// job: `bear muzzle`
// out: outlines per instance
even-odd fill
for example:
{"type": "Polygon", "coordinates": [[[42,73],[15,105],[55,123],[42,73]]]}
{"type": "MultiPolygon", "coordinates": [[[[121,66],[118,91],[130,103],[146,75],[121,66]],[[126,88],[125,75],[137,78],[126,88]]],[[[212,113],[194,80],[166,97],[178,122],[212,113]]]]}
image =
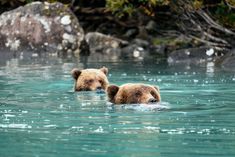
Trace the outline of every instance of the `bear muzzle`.
{"type": "Polygon", "coordinates": [[[100,86],[99,85],[96,89],[96,93],[105,93],[105,90],[100,86]]]}
{"type": "Polygon", "coordinates": [[[150,98],[148,101],[148,103],[154,103],[158,102],[157,99],[153,98],[150,98]]]}

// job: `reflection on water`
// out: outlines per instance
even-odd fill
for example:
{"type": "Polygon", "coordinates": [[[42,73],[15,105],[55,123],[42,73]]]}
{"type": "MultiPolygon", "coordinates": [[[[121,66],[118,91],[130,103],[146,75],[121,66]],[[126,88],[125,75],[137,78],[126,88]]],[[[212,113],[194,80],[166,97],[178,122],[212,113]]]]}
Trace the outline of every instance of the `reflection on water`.
{"type": "Polygon", "coordinates": [[[208,62],[206,66],[207,66],[207,67],[206,71],[208,76],[213,77],[215,71],[215,67],[213,66],[215,66],[214,62],[208,62]]]}
{"type": "Polygon", "coordinates": [[[26,60],[18,57],[1,61],[0,72],[0,156],[97,156],[183,156],[234,156],[235,120],[234,98],[235,92],[235,73],[225,72],[210,62],[202,66],[180,65],[169,66],[160,62],[152,60],[137,62],[126,61],[120,62],[81,62],[75,59],[63,58],[63,59],[52,56],[45,58],[36,57],[32,60],[26,60]],[[76,93],[72,92],[73,80],[70,74],[70,70],[75,67],[81,68],[88,67],[98,68],[104,66],[109,67],[109,83],[120,85],[129,82],[138,82],[156,85],[160,87],[162,102],[156,105],[114,105],[108,102],[105,94],[98,94],[94,92],[84,92],[76,93]]]}

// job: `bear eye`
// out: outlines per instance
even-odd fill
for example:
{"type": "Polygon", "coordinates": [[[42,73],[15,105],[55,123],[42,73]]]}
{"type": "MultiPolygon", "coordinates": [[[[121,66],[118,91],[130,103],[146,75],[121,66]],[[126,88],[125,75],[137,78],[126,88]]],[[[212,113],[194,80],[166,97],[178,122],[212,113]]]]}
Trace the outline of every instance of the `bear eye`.
{"type": "Polygon", "coordinates": [[[98,83],[103,84],[103,81],[101,80],[98,81],[100,82],[98,83]]]}
{"type": "Polygon", "coordinates": [[[92,79],[87,80],[88,83],[91,83],[95,80],[92,79]]]}

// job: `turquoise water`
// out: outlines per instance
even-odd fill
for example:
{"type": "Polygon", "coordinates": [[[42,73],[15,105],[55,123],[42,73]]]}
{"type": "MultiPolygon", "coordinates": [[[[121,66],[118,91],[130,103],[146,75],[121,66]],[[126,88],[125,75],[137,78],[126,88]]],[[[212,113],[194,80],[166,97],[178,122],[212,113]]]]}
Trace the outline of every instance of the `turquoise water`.
{"type": "Polygon", "coordinates": [[[115,106],[107,102],[106,95],[89,92],[76,93],[72,92],[73,80],[70,75],[70,71],[73,67],[84,68],[83,64],[76,61],[53,59],[25,61],[18,59],[12,59],[1,63],[0,69],[0,157],[40,157],[44,156],[51,157],[68,157],[87,156],[138,157],[157,156],[162,157],[197,156],[218,156],[235,157],[235,72],[226,72],[209,64],[197,66],[184,65],[172,66],[154,61],[136,62],[91,62],[86,64],[87,67],[98,68],[104,66],[109,68],[109,83],[120,85],[129,82],[138,82],[158,85],[161,91],[162,101],[160,105],[146,107],[145,105],[115,106]]]}

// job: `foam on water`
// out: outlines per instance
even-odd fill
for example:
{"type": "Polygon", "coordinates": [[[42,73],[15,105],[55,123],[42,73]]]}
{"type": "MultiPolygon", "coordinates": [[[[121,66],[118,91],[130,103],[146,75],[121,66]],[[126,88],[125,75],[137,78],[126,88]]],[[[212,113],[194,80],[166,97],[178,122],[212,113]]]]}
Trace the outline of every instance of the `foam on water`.
{"type": "MultiPolygon", "coordinates": [[[[170,109],[170,107],[169,103],[165,102],[160,102],[162,103],[152,104],[128,104],[120,105],[122,109],[132,110],[139,111],[159,111],[163,110],[170,109]]],[[[119,108],[119,105],[115,105],[115,107],[119,108]]]]}
{"type": "Polygon", "coordinates": [[[20,129],[29,129],[33,127],[27,124],[0,124],[0,128],[7,128],[20,129]]]}

